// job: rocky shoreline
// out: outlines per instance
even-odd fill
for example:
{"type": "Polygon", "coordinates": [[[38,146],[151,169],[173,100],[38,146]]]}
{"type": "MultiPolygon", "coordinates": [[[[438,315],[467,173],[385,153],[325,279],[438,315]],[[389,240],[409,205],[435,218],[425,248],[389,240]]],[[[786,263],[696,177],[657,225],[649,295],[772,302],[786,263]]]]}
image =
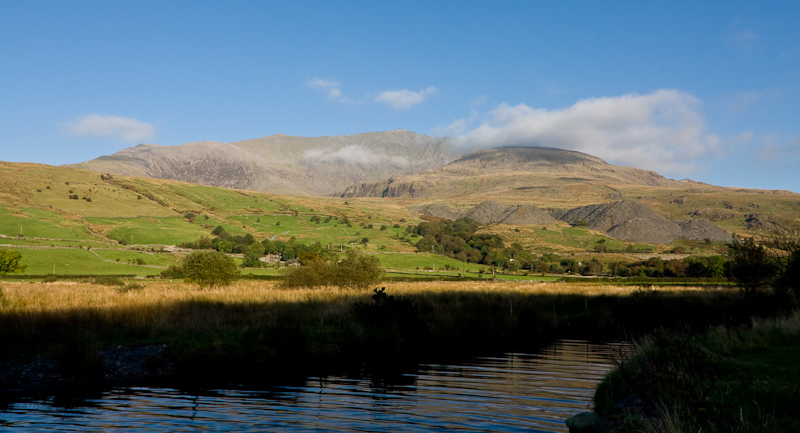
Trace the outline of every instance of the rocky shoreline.
{"type": "MultiPolygon", "coordinates": [[[[171,363],[164,355],[166,344],[148,344],[146,345],[119,345],[113,348],[101,350],[94,353],[88,363],[94,369],[86,370],[74,365],[70,356],[55,357],[51,356],[40,356],[29,362],[5,362],[0,365],[0,395],[32,393],[48,390],[69,388],[86,385],[96,385],[107,386],[133,384],[170,377],[175,372],[171,363]]],[[[85,356],[82,354],[71,354],[78,356],[85,356]]]]}

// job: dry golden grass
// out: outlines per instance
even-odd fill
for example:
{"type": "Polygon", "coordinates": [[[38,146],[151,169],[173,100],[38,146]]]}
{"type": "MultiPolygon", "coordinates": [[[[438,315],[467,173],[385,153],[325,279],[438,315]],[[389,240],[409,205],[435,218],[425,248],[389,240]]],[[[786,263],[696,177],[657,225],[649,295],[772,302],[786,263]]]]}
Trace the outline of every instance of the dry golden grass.
{"type": "MultiPolygon", "coordinates": [[[[199,290],[196,285],[167,281],[146,282],[145,288],[121,293],[117,288],[86,283],[65,282],[41,283],[6,282],[2,285],[4,296],[0,310],[34,312],[76,309],[158,305],[187,301],[202,301],[241,304],[262,303],[260,304],[311,302],[351,303],[368,300],[371,291],[340,290],[335,288],[313,289],[282,289],[274,282],[239,281],[230,286],[199,290]]],[[[451,292],[466,292],[471,293],[567,295],[596,296],[605,295],[625,296],[638,291],[640,287],[600,284],[478,282],[398,282],[383,284],[389,294],[403,296],[451,292]]],[[[680,294],[690,292],[714,293],[731,289],[690,286],[672,286],[654,289],[665,294],[680,294]]]]}

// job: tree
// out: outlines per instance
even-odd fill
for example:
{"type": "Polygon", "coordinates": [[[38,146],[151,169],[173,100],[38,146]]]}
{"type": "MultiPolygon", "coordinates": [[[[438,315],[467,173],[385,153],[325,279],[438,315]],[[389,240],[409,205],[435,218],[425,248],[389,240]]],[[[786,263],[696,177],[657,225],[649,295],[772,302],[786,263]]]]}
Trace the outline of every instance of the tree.
{"type": "Polygon", "coordinates": [[[216,243],[216,247],[218,251],[225,253],[229,253],[233,252],[234,246],[233,242],[227,240],[223,240],[216,243]]]}
{"type": "Polygon", "coordinates": [[[244,254],[244,259],[241,267],[248,267],[253,268],[262,267],[263,263],[260,259],[264,254],[265,250],[264,245],[258,242],[253,242],[247,249],[244,254]]]}
{"type": "Polygon", "coordinates": [[[24,272],[28,266],[20,263],[22,255],[18,252],[0,249],[0,274],[11,273],[17,273],[24,272]]]}
{"type": "Polygon", "coordinates": [[[380,262],[376,257],[349,251],[343,260],[337,262],[318,255],[314,256],[310,255],[303,258],[301,266],[290,270],[286,275],[282,285],[286,287],[307,287],[311,288],[329,286],[335,286],[341,288],[365,289],[380,282],[384,272],[380,262]]]}
{"type": "Polygon", "coordinates": [[[781,257],[777,261],[778,275],[774,284],[775,293],[780,296],[784,296],[791,292],[800,297],[800,234],[794,233],[781,233],[773,236],[770,242],[772,247],[781,252],[781,257]]]}
{"type": "Polygon", "coordinates": [[[742,287],[746,297],[750,297],[762,286],[775,276],[777,270],[775,264],[766,247],[757,243],[751,238],[742,239],[734,236],[734,240],[728,244],[729,251],[729,255],[731,259],[731,273],[733,277],[742,287]]]}
{"type": "Polygon", "coordinates": [[[233,259],[222,253],[214,251],[196,251],[184,258],[182,265],[183,270],[187,282],[197,283],[201,289],[205,287],[225,286],[229,285],[239,277],[239,271],[233,259]]]}
{"type": "Polygon", "coordinates": [[[363,254],[358,254],[349,250],[345,257],[335,265],[334,284],[341,288],[365,289],[380,282],[383,277],[384,271],[378,258],[374,256],[363,254]]]}
{"type": "Polygon", "coordinates": [[[212,234],[222,237],[222,233],[224,233],[226,232],[223,226],[219,225],[212,230],[212,234]]]}

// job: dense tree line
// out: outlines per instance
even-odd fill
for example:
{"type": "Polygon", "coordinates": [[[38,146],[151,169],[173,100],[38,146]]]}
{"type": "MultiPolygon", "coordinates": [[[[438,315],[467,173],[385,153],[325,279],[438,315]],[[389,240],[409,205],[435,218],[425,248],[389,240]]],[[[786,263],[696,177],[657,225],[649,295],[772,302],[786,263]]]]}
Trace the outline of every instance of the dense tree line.
{"type": "Polygon", "coordinates": [[[656,257],[647,260],[632,262],[619,261],[607,263],[594,258],[579,261],[573,258],[547,254],[536,256],[527,251],[518,242],[506,247],[501,237],[495,234],[477,233],[481,225],[474,220],[462,218],[457,220],[426,221],[414,226],[407,227],[406,232],[422,237],[416,244],[418,252],[432,252],[466,262],[486,265],[513,272],[520,270],[538,273],[585,275],[606,275],[626,277],[635,276],[639,277],[724,278],[731,275],[731,264],[726,256],[693,256],[682,259],[666,260],[656,257]]]}
{"type": "MultiPolygon", "coordinates": [[[[265,255],[278,255],[282,261],[299,260],[304,253],[312,253],[320,256],[328,251],[318,243],[312,243],[307,245],[296,243],[292,237],[288,242],[266,239],[259,242],[249,233],[242,235],[230,235],[222,226],[218,226],[210,233],[215,237],[202,236],[193,242],[182,242],[180,248],[214,250],[225,253],[244,254],[243,267],[260,267],[264,265],[259,259],[265,255]]],[[[366,244],[366,237],[361,241],[366,244]]]]}
{"type": "Polygon", "coordinates": [[[416,243],[417,250],[421,252],[431,252],[447,256],[463,262],[476,263],[505,268],[519,268],[519,263],[512,265],[518,255],[532,256],[524,251],[518,243],[509,248],[505,246],[501,237],[495,234],[476,233],[481,225],[476,221],[466,218],[461,218],[456,220],[428,221],[422,222],[415,227],[411,226],[407,227],[406,232],[415,234],[423,238],[416,243]]]}
{"type": "Polygon", "coordinates": [[[692,256],[682,259],[666,260],[656,257],[641,261],[628,263],[619,261],[610,263],[607,271],[613,276],[629,277],[629,276],[652,277],[713,278],[724,278],[729,275],[730,262],[725,256],[692,256]]]}

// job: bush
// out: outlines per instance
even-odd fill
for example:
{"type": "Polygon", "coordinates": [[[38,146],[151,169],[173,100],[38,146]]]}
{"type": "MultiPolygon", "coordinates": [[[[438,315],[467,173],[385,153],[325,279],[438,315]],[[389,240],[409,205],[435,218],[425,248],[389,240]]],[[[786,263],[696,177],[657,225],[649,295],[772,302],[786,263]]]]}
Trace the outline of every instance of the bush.
{"type": "Polygon", "coordinates": [[[358,254],[350,250],[344,259],[338,262],[327,260],[322,257],[315,257],[309,260],[299,267],[288,271],[282,284],[286,288],[303,287],[311,288],[329,286],[335,286],[340,288],[365,289],[380,282],[384,272],[379,260],[373,256],[358,254]]]}
{"type": "Polygon", "coordinates": [[[28,266],[20,263],[22,255],[18,252],[0,249],[0,275],[7,273],[17,273],[24,272],[28,266]]]}
{"type": "Polygon", "coordinates": [[[160,273],[160,277],[163,279],[184,278],[183,267],[179,266],[172,265],[160,273]]]}
{"type": "Polygon", "coordinates": [[[239,277],[239,271],[233,259],[222,253],[214,251],[197,251],[187,256],[182,262],[182,266],[185,276],[187,282],[197,283],[201,289],[205,287],[225,286],[229,285],[239,277]]]}

